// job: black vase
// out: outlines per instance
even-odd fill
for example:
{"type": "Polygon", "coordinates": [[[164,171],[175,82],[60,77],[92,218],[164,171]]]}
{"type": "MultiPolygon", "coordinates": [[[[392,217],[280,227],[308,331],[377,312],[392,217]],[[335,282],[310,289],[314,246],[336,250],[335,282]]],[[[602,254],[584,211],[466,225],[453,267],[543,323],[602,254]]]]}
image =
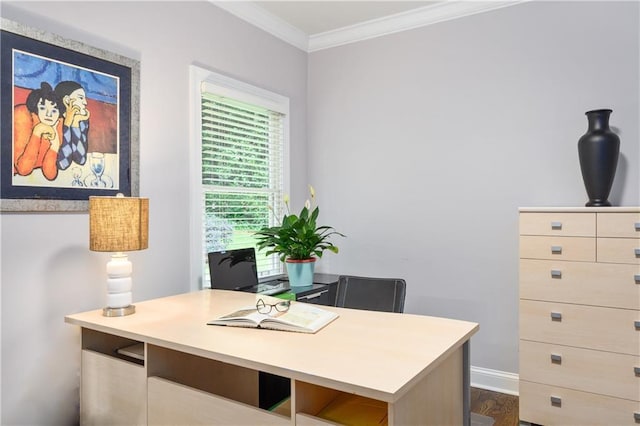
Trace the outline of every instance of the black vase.
{"type": "Polygon", "coordinates": [[[611,203],[607,200],[614,180],[619,156],[620,140],[618,136],[609,129],[609,117],[612,111],[611,109],[600,109],[585,112],[588,119],[588,131],[579,139],[578,146],[579,160],[584,183],[589,200],[586,204],[587,207],[594,206],[611,206],[611,203]]]}

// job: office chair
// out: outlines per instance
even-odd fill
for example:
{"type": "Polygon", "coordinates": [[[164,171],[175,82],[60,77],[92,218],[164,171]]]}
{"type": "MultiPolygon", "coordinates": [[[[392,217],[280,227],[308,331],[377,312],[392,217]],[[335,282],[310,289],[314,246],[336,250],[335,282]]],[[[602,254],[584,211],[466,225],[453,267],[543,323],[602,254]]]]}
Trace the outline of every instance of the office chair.
{"type": "Polygon", "coordinates": [[[404,304],[406,289],[406,283],[404,279],[386,278],[377,278],[353,276],[348,276],[339,276],[335,306],[340,307],[359,309],[402,313],[404,309],[404,304]]]}

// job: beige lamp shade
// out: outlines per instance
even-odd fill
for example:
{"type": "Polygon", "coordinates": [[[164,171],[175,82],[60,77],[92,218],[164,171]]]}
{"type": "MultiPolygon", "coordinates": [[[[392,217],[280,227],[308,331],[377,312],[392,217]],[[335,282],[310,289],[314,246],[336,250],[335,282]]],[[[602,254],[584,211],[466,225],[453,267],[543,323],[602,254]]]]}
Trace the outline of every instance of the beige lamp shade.
{"type": "Polygon", "coordinates": [[[148,248],[148,208],[149,202],[148,198],[123,197],[119,195],[107,197],[89,196],[90,246],[90,251],[109,252],[120,252],[141,250],[148,248]]]}

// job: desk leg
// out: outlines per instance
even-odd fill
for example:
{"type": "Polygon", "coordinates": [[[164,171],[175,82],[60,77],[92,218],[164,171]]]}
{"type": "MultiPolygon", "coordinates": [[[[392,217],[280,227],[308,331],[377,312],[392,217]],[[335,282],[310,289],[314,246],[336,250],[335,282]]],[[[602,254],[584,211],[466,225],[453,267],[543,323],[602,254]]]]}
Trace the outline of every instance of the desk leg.
{"type": "Polygon", "coordinates": [[[466,426],[471,426],[470,403],[470,397],[471,399],[470,390],[470,342],[468,339],[463,345],[463,424],[466,426]]]}

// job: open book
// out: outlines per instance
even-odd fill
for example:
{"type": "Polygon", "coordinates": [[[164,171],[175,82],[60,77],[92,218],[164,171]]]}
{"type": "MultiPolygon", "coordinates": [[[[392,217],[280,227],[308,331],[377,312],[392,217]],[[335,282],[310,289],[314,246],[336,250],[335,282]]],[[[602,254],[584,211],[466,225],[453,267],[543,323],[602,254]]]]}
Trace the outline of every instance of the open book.
{"type": "Polygon", "coordinates": [[[337,318],[338,314],[318,308],[314,305],[292,301],[287,301],[273,297],[265,296],[258,296],[257,301],[263,300],[264,305],[260,312],[271,311],[267,313],[260,313],[256,305],[246,307],[207,322],[208,325],[217,325],[260,328],[309,333],[315,333],[337,318]]]}

